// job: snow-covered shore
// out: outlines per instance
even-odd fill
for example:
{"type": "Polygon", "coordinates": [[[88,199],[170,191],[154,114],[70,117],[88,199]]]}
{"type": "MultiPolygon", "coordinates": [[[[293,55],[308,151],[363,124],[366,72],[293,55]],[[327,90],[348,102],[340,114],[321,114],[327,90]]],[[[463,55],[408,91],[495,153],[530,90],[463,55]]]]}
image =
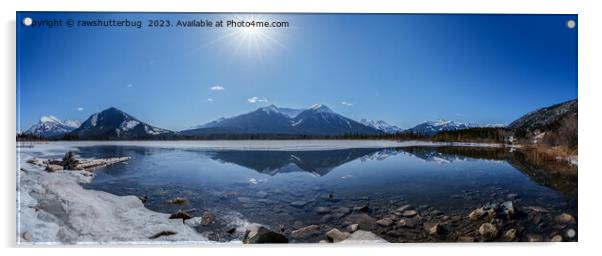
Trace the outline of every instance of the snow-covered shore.
{"type": "MultiPolygon", "coordinates": [[[[89,182],[90,178],[81,174],[77,171],[63,171],[52,173],[46,172],[41,168],[24,162],[33,156],[28,153],[21,152],[19,162],[19,169],[17,189],[17,244],[56,244],[141,243],[208,243],[207,238],[198,233],[191,227],[182,223],[179,219],[169,220],[169,214],[154,212],[145,208],[141,201],[135,196],[118,196],[104,192],[83,189],[79,183],[89,182]],[[162,236],[151,240],[150,237],[162,231],[171,231],[177,233],[169,236],[162,236]]],[[[36,151],[35,147],[25,151],[36,151]]],[[[49,149],[42,144],[41,148],[49,149]]],[[[55,144],[53,148],[57,149],[55,144]]]]}

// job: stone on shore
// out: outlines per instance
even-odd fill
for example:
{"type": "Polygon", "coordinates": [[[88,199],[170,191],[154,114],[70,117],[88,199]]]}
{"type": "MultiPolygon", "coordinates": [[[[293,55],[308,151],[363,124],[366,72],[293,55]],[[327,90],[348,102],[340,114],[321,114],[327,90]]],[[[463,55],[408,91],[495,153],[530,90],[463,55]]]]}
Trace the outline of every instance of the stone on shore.
{"type": "Polygon", "coordinates": [[[349,224],[351,225],[347,226],[347,231],[351,233],[352,233],[358,230],[359,228],[359,224],[349,224]]]}
{"type": "Polygon", "coordinates": [[[208,211],[206,211],[202,214],[201,219],[201,225],[203,225],[205,226],[211,223],[215,218],[214,214],[208,211]]]}
{"type": "Polygon", "coordinates": [[[503,236],[503,239],[507,241],[514,241],[516,239],[517,235],[517,229],[516,229],[513,228],[506,231],[503,236]]]}
{"type": "Polygon", "coordinates": [[[253,225],[246,230],[243,239],[243,243],[248,244],[271,243],[288,243],[288,239],[283,235],[279,233],[274,232],[262,226],[257,225],[253,225]]]}
{"type": "Polygon", "coordinates": [[[490,223],[483,223],[480,227],[478,231],[480,235],[487,239],[491,239],[496,237],[498,233],[496,226],[490,223]]]}
{"type": "Polygon", "coordinates": [[[346,232],[342,232],[339,230],[335,228],[332,229],[326,233],[326,235],[329,240],[330,241],[336,243],[343,241],[349,237],[350,235],[350,233],[346,232]]]}
{"type": "Polygon", "coordinates": [[[414,217],[418,215],[418,212],[415,210],[405,210],[407,211],[403,211],[402,216],[409,218],[414,217]]]}

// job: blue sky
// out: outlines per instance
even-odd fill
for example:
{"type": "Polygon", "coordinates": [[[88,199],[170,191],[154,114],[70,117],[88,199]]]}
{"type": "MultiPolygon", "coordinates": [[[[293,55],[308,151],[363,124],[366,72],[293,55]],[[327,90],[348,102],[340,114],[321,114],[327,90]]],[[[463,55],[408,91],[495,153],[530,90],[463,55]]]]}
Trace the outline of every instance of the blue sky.
{"type": "Polygon", "coordinates": [[[577,98],[577,28],[568,29],[565,22],[570,19],[577,21],[577,15],[438,15],[294,14],[288,15],[117,13],[17,13],[17,84],[18,124],[23,131],[44,115],[54,115],[62,119],[84,120],[92,114],[112,106],[119,108],[148,123],[167,129],[180,130],[225,116],[233,116],[266,105],[301,108],[317,103],[325,104],[337,112],[352,118],[381,119],[401,127],[410,127],[425,120],[442,119],[481,123],[507,123],[534,109],[577,98]],[[179,19],[288,21],[290,26],[286,28],[259,28],[252,30],[237,28],[147,28],[148,19],[166,19],[174,23],[179,19]],[[99,19],[119,19],[142,20],[143,28],[33,28],[20,25],[21,19],[26,16],[38,20],[56,18],[80,20],[99,19]]]}

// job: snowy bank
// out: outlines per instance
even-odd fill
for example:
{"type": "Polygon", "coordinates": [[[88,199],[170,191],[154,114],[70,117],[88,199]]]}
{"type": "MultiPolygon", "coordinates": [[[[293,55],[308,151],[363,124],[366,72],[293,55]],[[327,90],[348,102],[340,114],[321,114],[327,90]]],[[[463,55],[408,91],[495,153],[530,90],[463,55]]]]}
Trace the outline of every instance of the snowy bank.
{"type": "Polygon", "coordinates": [[[112,244],[121,243],[208,243],[207,238],[203,236],[187,225],[183,224],[181,220],[169,220],[169,214],[158,213],[145,208],[141,201],[136,196],[118,196],[104,192],[83,189],[78,183],[87,182],[92,178],[80,174],[78,171],[62,171],[51,173],[45,171],[39,167],[26,163],[31,156],[23,151],[20,155],[17,190],[17,243],[22,244],[89,244],[108,243],[112,244]],[[151,240],[150,237],[164,231],[176,232],[172,235],[161,236],[151,240]]]}

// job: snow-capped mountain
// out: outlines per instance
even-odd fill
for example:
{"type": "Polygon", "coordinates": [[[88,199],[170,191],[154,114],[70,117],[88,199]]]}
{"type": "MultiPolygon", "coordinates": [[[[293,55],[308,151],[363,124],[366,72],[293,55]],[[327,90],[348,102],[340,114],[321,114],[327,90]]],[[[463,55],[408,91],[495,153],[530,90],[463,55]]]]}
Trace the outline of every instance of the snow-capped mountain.
{"type": "Polygon", "coordinates": [[[448,120],[444,120],[440,119],[438,120],[430,121],[426,121],[417,125],[414,127],[407,130],[417,134],[432,135],[442,131],[450,131],[466,129],[470,128],[481,127],[480,125],[459,122],[448,120]]]}
{"type": "Polygon", "coordinates": [[[56,117],[51,115],[48,116],[44,116],[40,118],[39,122],[33,125],[26,131],[24,133],[48,138],[49,137],[54,137],[66,134],[79,127],[81,122],[73,120],[67,120],[63,121],[56,117]]]}
{"type": "Polygon", "coordinates": [[[92,115],[78,128],[72,131],[71,134],[78,135],[80,139],[132,139],[155,138],[161,136],[166,136],[173,135],[173,132],[165,129],[155,127],[145,123],[126,113],[116,108],[112,107],[101,112],[92,115]]]}
{"type": "Polygon", "coordinates": [[[320,104],[316,104],[307,109],[303,110],[284,108],[280,108],[273,105],[263,107],[248,113],[229,118],[223,118],[207,123],[199,128],[182,131],[181,134],[190,136],[238,134],[272,134],[305,135],[340,135],[354,133],[378,134],[383,132],[365,125],[336,113],[326,106],[320,104]]]}
{"type": "Polygon", "coordinates": [[[363,118],[359,122],[365,125],[376,129],[384,132],[390,134],[401,132],[405,130],[394,125],[392,125],[382,120],[374,121],[363,118]]]}

